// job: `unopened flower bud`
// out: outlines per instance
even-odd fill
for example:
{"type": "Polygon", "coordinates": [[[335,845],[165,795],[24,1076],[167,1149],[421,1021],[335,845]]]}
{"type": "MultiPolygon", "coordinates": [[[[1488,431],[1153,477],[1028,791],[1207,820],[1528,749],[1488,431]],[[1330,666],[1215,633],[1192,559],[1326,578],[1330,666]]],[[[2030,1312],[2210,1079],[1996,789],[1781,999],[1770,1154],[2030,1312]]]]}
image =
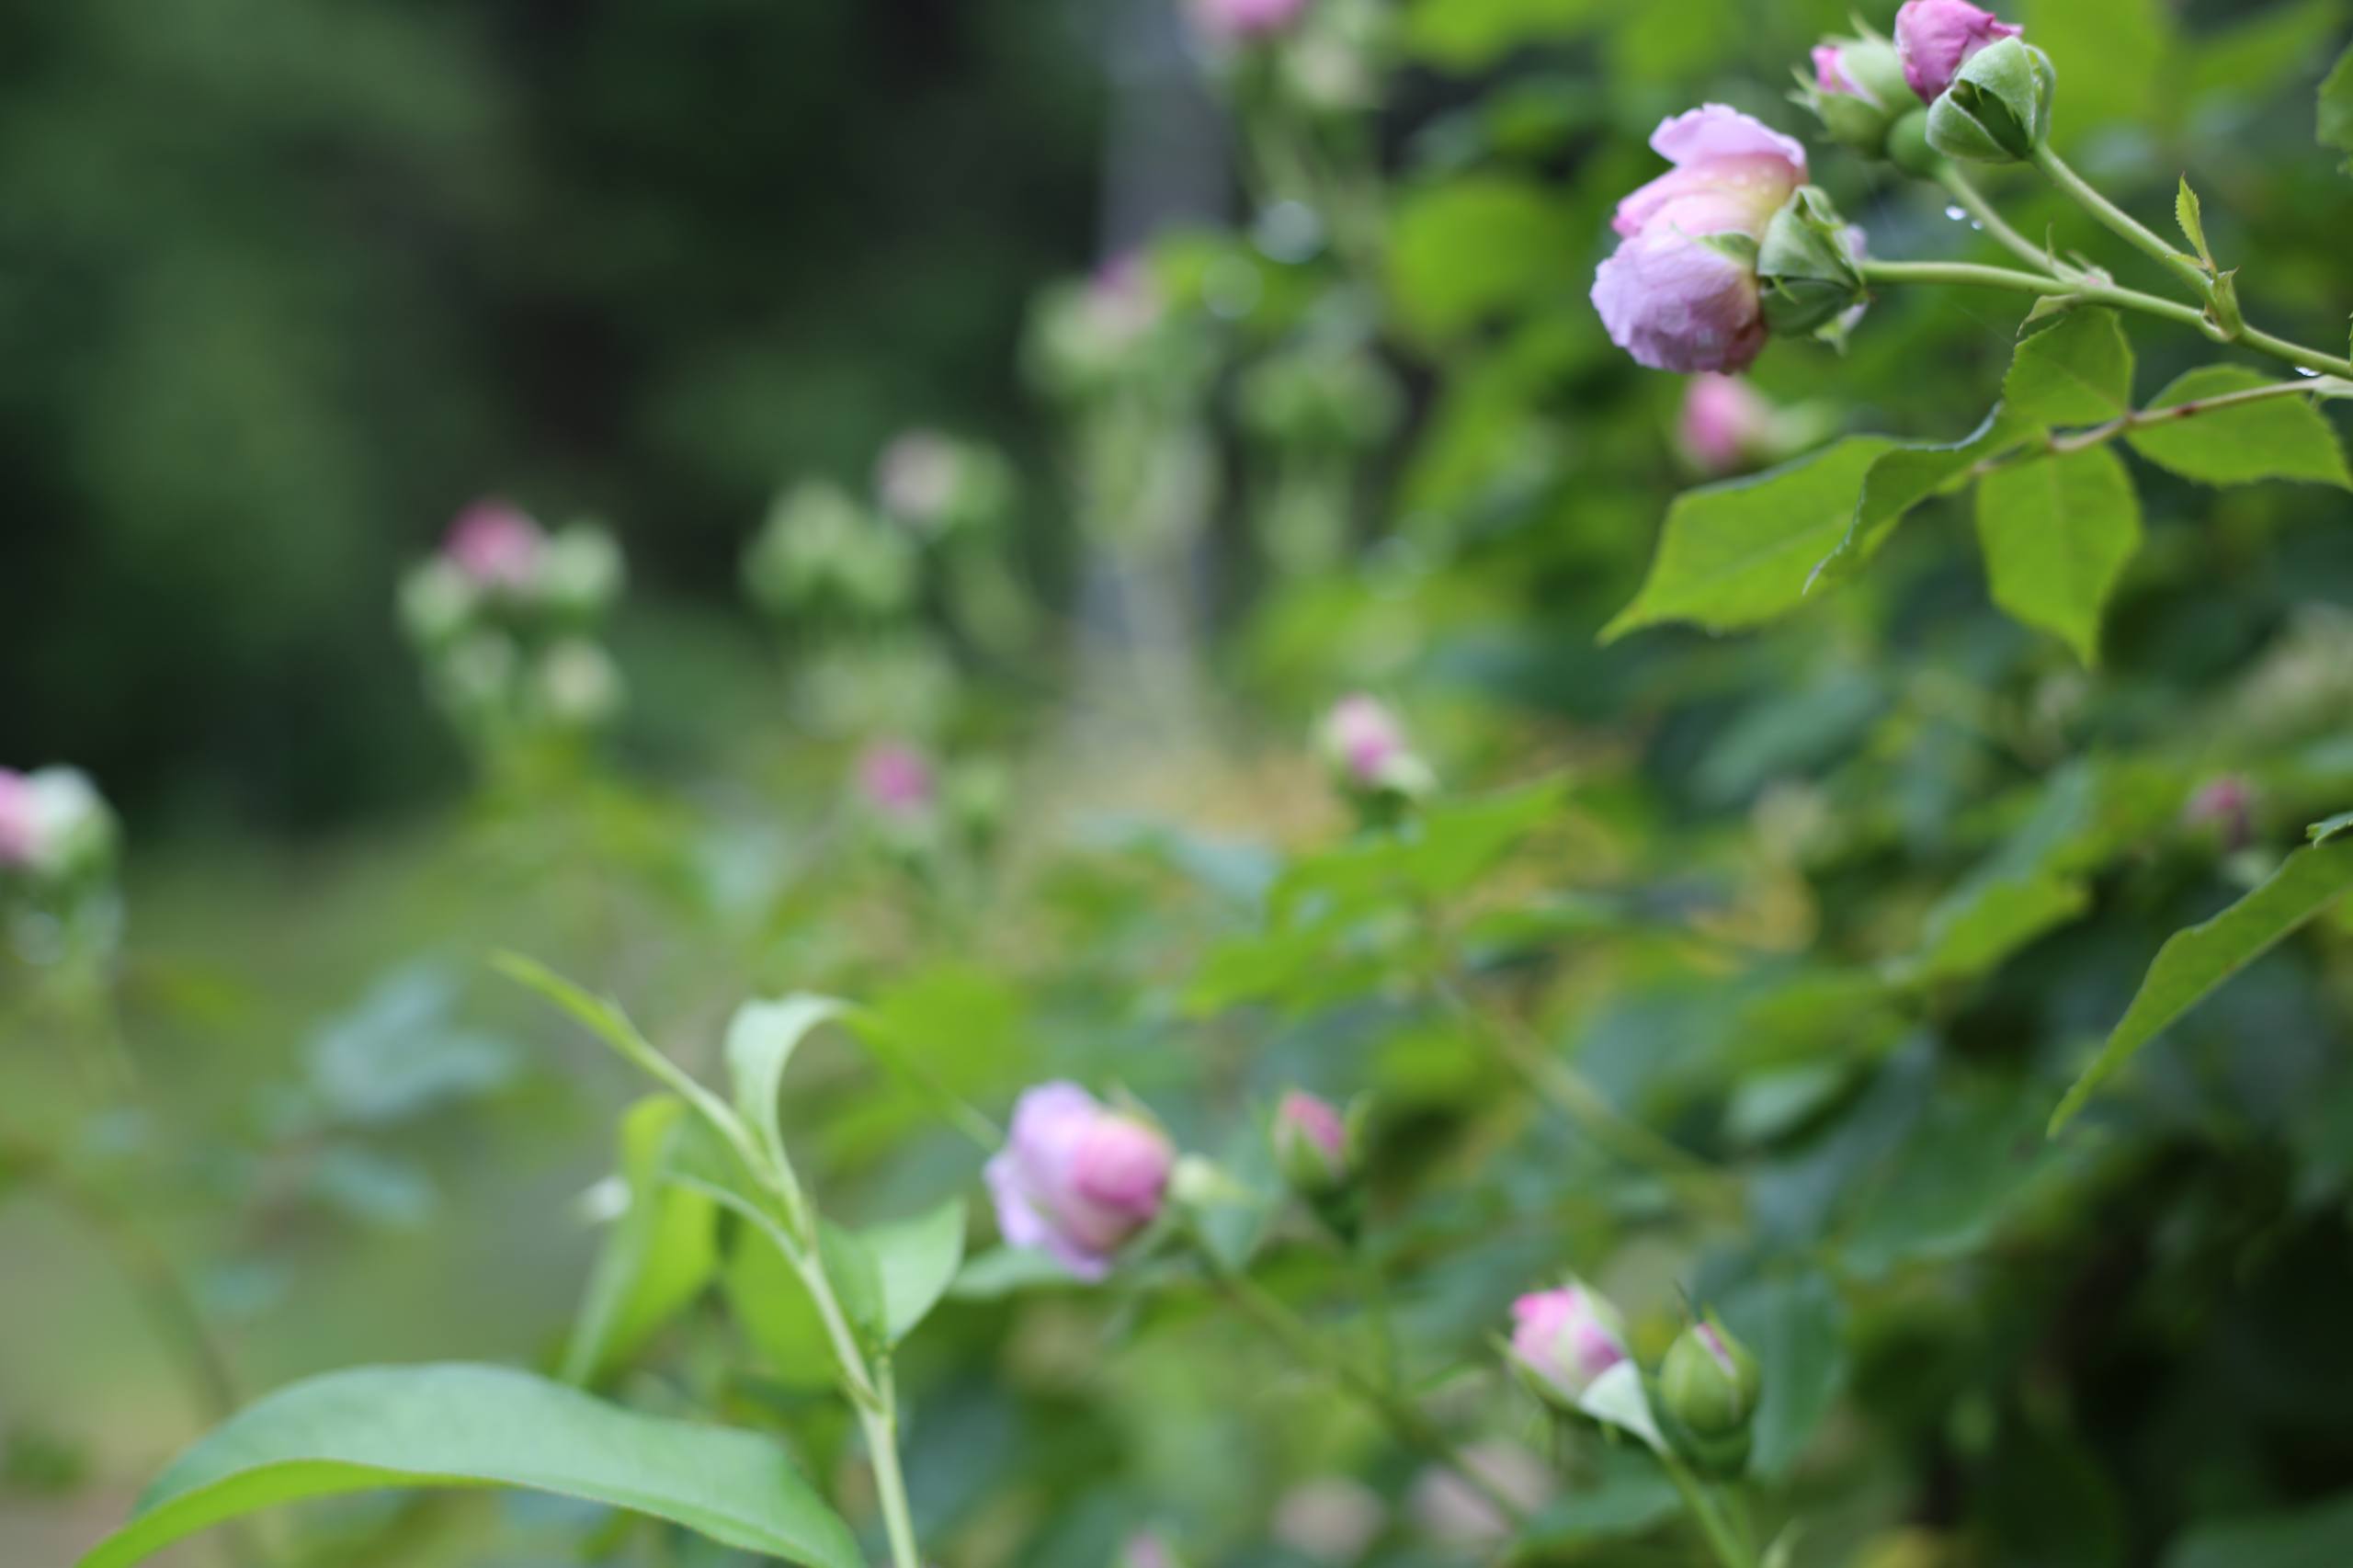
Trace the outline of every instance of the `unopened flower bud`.
{"type": "Polygon", "coordinates": [[[0,768],[0,872],[15,870],[47,882],[65,882],[103,871],[112,858],[118,835],[114,816],[85,774],[74,768],[51,766],[25,775],[0,768]]]}
{"type": "Polygon", "coordinates": [[[443,549],[445,556],[477,586],[494,593],[518,593],[529,589],[536,583],[547,540],[539,525],[529,516],[503,502],[484,499],[470,506],[454,520],[443,549]]]}
{"type": "Polygon", "coordinates": [[[481,601],[482,592],[473,579],[447,556],[438,554],[411,570],[401,582],[398,603],[400,620],[410,640],[418,647],[430,650],[445,646],[469,628],[481,601]]]}
{"type": "Polygon", "coordinates": [[[1692,465],[1710,475],[1726,475],[1747,465],[1770,447],[1775,423],[1774,407],[1741,378],[1706,372],[1689,380],[1676,424],[1677,444],[1692,465]]]}
{"type": "Polygon", "coordinates": [[[1737,1474],[1745,1465],[1750,1445],[1750,1427],[1761,1393],[1761,1375],[1752,1355],[1716,1322],[1705,1321],[1692,1324],[1672,1345],[1661,1367],[1657,1384],[1660,1422],[1672,1444],[1702,1472],[1716,1478],[1737,1474]]]}
{"type": "Polygon", "coordinates": [[[2015,37],[2006,37],[1972,56],[1929,109],[1927,134],[1931,147],[1949,157],[1972,162],[2005,163],[2029,158],[2047,138],[2056,74],[2047,55],[2015,37]]]}
{"type": "Polygon", "coordinates": [[[1354,1119],[1317,1096],[1295,1090],[1286,1094],[1279,1103],[1270,1130],[1277,1168],[1286,1184],[1343,1243],[1353,1244],[1360,1233],[1363,1194],[1359,1176],[1359,1139],[1354,1119]]]}
{"type": "Polygon", "coordinates": [[[2255,837],[2254,810],[2257,794],[2251,780],[2243,774],[2228,774],[2212,779],[2197,790],[2183,807],[2182,824],[2194,833],[2210,835],[2226,850],[2234,852],[2245,848],[2255,837]]]}
{"type": "Polygon", "coordinates": [[[1514,1330],[1510,1342],[1511,1359],[1544,1398],[1564,1409],[1580,1410],[1586,1392],[1602,1374],[1628,1359],[1623,1321],[1614,1306],[1582,1282],[1573,1280],[1559,1289],[1523,1295],[1513,1303],[1514,1330]]]}
{"type": "Polygon", "coordinates": [[[1764,320],[1770,331],[1779,335],[1806,335],[1832,328],[1868,297],[1858,262],[1859,234],[1839,216],[1824,192],[1810,185],[1798,189],[1768,223],[1756,257],[1756,271],[1761,285],[1764,320]]]}
{"type": "Polygon", "coordinates": [[[619,546],[608,531],[593,524],[581,523],[569,526],[548,541],[540,574],[539,593],[547,608],[579,620],[592,619],[608,609],[620,594],[626,571],[619,546]]]}
{"type": "Polygon", "coordinates": [[[1056,1082],[1027,1090],[1017,1105],[1007,1142],[984,1169],[1006,1243],[1017,1248],[1044,1248],[1083,1280],[1106,1278],[1118,1248],[1159,1215],[1169,1183],[1175,1151],[1165,1135],[1140,1118],[1110,1109],[1075,1084],[1056,1082]]]}
{"type": "Polygon", "coordinates": [[[620,672],[604,648],[584,638],[568,638],[552,645],[540,659],[536,674],[537,696],[546,716],[565,728],[592,729],[609,722],[621,707],[623,691],[620,672]]]}
{"type": "Polygon", "coordinates": [[[1436,788],[1436,778],[1427,763],[1411,750],[1402,724],[1386,706],[1369,695],[1358,693],[1343,699],[1330,710],[1319,726],[1316,740],[1319,752],[1343,790],[1360,798],[1407,803],[1430,794],[1436,788]]]}
{"type": "Polygon", "coordinates": [[[1834,140],[1867,157],[1886,157],[1890,132],[1901,119],[1917,108],[1895,46],[1884,39],[1870,34],[1859,37],[1825,40],[1812,50],[1812,80],[1801,76],[1801,88],[1792,97],[1816,113],[1834,140]]]}
{"type": "Polygon", "coordinates": [[[1964,0],[1908,0],[1897,11],[1894,26],[1895,46],[1904,80],[1923,103],[1932,103],[1949,89],[1964,63],[1996,41],[2016,38],[2024,30],[1964,0]]]}

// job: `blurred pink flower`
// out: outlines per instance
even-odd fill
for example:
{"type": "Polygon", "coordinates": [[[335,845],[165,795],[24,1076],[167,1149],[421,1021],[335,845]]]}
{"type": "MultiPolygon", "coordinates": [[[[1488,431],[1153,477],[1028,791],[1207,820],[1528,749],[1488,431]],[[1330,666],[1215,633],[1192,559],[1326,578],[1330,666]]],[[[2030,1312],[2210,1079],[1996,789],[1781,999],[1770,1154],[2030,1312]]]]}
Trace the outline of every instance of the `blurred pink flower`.
{"type": "Polygon", "coordinates": [[[1003,1236],[1013,1247],[1046,1249],[1081,1279],[1096,1280],[1107,1277],[1116,1249],[1160,1212],[1174,1161],[1174,1152],[1165,1135],[1139,1119],[1107,1108],[1083,1087],[1063,1081],[1032,1087],[1018,1099],[1006,1145],[988,1162],[985,1172],[1003,1236]]]}
{"type": "Polygon", "coordinates": [[[445,553],[467,577],[482,586],[511,589],[529,586],[536,578],[547,543],[545,534],[529,516],[501,501],[486,500],[469,505],[453,522],[444,546],[445,553]]]}
{"type": "Polygon", "coordinates": [[[1957,73],[1971,57],[1998,40],[2019,36],[2024,30],[1964,0],[1908,0],[1897,12],[1894,24],[1895,43],[1907,83],[1924,102],[1933,102],[1949,87],[1957,73]]]}
{"type": "Polygon", "coordinates": [[[1192,0],[1192,11],[1198,26],[1210,37],[1224,40],[1263,38],[1289,30],[1307,10],[1313,0],[1192,0]]]}
{"type": "Polygon", "coordinates": [[[1278,1542],[1318,1562],[1337,1565],[1354,1563],[1361,1559],[1386,1525],[1388,1508],[1380,1495],[1363,1483],[1347,1476],[1335,1475],[1303,1481],[1287,1491],[1278,1502],[1270,1531],[1278,1542]]]}
{"type": "MultiPolygon", "coordinates": [[[[1487,1549],[1509,1538],[1512,1524],[1462,1476],[1435,1466],[1422,1472],[1414,1483],[1408,1502],[1409,1512],[1419,1528],[1433,1540],[1450,1548],[1487,1549]]],[[[1461,1450],[1466,1465],[1498,1492],[1531,1513],[1541,1507],[1552,1491],[1551,1471],[1543,1460],[1521,1445],[1506,1441],[1488,1441],[1461,1450]]]]}
{"type": "Polygon", "coordinates": [[[2226,849],[2234,851],[2247,846],[2255,837],[2254,812],[2257,794],[2251,780],[2242,774],[2226,774],[2209,781],[2193,793],[2183,809],[2182,821],[2187,827],[2216,834],[2226,849]]]}
{"type": "Polygon", "coordinates": [[[1363,787],[1376,787],[1392,760],[1407,750],[1402,724],[1385,705],[1368,694],[1357,693],[1342,699],[1329,710],[1322,733],[1328,756],[1353,782],[1363,787]]]}
{"type": "Polygon", "coordinates": [[[1597,1378],[1627,1358],[1622,1324],[1614,1307],[1586,1286],[1574,1282],[1562,1288],[1521,1296],[1512,1305],[1515,1327],[1510,1345],[1512,1358],[1573,1405],[1577,1403],[1597,1378]]]}
{"type": "Polygon", "coordinates": [[[1694,377],[1688,386],[1678,419],[1677,433],[1681,446],[1698,467],[1711,474],[1726,474],[1742,467],[1768,443],[1773,422],[1773,407],[1743,380],[1713,372],[1694,377]]]}
{"type": "Polygon", "coordinates": [[[1662,123],[1651,145],[1677,166],[1623,199],[1612,224],[1624,242],[1597,271],[1591,296],[1613,341],[1647,368],[1684,371],[1743,369],[1753,361],[1767,338],[1755,266],[1708,242],[1723,235],[1759,240],[1768,221],[1805,179],[1807,163],[1802,144],[1725,106],[1709,104],[1662,123]]]}
{"type": "Polygon", "coordinates": [[[935,798],[935,778],[929,758],[916,747],[903,742],[879,742],[864,751],[858,761],[857,777],[859,794],[868,807],[881,816],[901,820],[919,816],[929,810],[935,798]]]}
{"type": "Polygon", "coordinates": [[[895,517],[919,524],[933,523],[955,498],[957,474],[957,450],[954,443],[936,431],[919,429],[904,432],[891,441],[876,462],[876,489],[884,509],[895,517]]]}

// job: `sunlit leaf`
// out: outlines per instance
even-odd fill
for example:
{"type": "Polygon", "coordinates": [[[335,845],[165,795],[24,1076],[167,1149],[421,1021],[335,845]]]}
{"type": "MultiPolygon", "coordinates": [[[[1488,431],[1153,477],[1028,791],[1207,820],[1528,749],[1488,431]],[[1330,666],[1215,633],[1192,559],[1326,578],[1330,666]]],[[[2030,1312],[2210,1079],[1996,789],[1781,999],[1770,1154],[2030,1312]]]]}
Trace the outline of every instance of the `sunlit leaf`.
{"type": "MultiPolygon", "coordinates": [[[[2347,486],[2353,483],[2333,426],[2307,399],[2283,396],[2202,412],[2130,431],[2126,438],[2140,455],[2188,479],[2220,485],[2272,479],[2301,480],[2347,486]]],[[[2275,379],[2244,367],[2216,365],[2188,371],[2164,389],[2150,404],[2152,410],[2174,407],[2272,384],[2275,379]]]]}
{"type": "Polygon", "coordinates": [[[2075,308],[2062,314],[2053,324],[2025,338],[2017,348],[2004,383],[2003,407],[2012,419],[2027,426],[2094,425],[2116,418],[2130,410],[2134,357],[2115,312],[2101,308],[2075,308]]]}
{"type": "Polygon", "coordinates": [[[291,1385],[248,1407],[188,1449],[143,1494],[129,1524],[82,1558],[80,1568],[121,1568],[215,1524],[300,1499],[390,1488],[511,1487],[572,1497],[667,1519],[732,1547],[819,1568],[864,1568],[854,1539],[775,1443],[754,1434],[642,1415],[529,1374],[497,1367],[448,1364],[346,1370],[291,1385]]]}

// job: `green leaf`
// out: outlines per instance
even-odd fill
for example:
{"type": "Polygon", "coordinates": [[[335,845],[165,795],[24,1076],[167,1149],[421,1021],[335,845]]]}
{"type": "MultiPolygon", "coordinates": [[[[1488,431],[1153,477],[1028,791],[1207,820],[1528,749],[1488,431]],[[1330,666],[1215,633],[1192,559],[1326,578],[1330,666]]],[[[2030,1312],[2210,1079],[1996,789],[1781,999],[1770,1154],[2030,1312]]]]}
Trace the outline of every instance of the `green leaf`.
{"type": "Polygon", "coordinates": [[[1815,565],[1840,545],[1855,522],[1859,497],[1870,467],[1895,444],[1883,437],[1849,437],[1799,460],[1759,475],[1687,492],[1672,504],[1648,576],[1636,598],[1603,630],[1606,642],[1646,626],[1684,620],[1718,632],[1756,625],[1789,610],[1802,598],[1815,565]]]}
{"type": "Polygon", "coordinates": [[[625,1358],[700,1293],[718,1269],[714,1205],[707,1196],[668,1182],[665,1176],[684,1131],[688,1108],[676,1096],[657,1096],[640,1101],[624,1114],[620,1131],[620,1173],[629,1191],[629,1208],[616,1222],[599,1256],[563,1358],[562,1375],[567,1382],[590,1383],[625,1358]]]}
{"type": "Polygon", "coordinates": [[[2348,811],[2311,824],[2307,831],[2311,844],[2320,845],[2353,829],[2353,811],[2348,811]]]}
{"type": "Polygon", "coordinates": [[[183,1453],[143,1494],[129,1524],[82,1558],[80,1568],[122,1568],[214,1524],[299,1499],[389,1488],[514,1487],[582,1499],[676,1522],[727,1546],[821,1568],[863,1568],[855,1540],[773,1441],[754,1434],[642,1415],[520,1371],[491,1366],[449,1364],[344,1370],[284,1388],[233,1416],[183,1453]]]}
{"type": "Polygon", "coordinates": [[[794,1051],[814,1028],[845,1013],[847,1006],[829,997],[798,994],[777,1001],[752,1001],[737,1008],[725,1033],[724,1054],[733,1085],[735,1111],[759,1140],[769,1159],[780,1167],[788,1163],[779,1118],[782,1078],[794,1051]]]}
{"type": "Polygon", "coordinates": [[[1919,503],[1952,489],[1976,462],[2009,449],[2022,439],[2029,428],[2022,422],[2006,418],[2003,405],[1997,404],[1972,432],[1955,442],[1904,444],[1881,455],[1868,468],[1852,522],[1836,549],[1817,564],[1806,585],[1807,593],[1824,581],[1837,581],[1849,575],[1874,553],[1896,522],[1919,503]]]}
{"type": "Polygon", "coordinates": [[[1393,222],[1387,282],[1396,312],[1405,328],[1425,338],[1446,338],[1466,332],[1491,317],[1567,289],[1560,259],[1586,243],[1571,211],[1557,196],[1535,182],[1495,176],[1480,176],[1421,187],[1399,198],[1393,222]]]}
{"type": "Polygon", "coordinates": [[[962,1263],[966,1227],[965,1205],[961,1199],[952,1199],[934,1210],[910,1219],[868,1227],[859,1236],[879,1271],[884,1331],[889,1345],[897,1345],[923,1321],[953,1282],[962,1263]]]}
{"type": "Polygon", "coordinates": [[[1966,978],[1990,971],[2012,954],[2046,932],[2078,917],[2089,906],[2090,892],[2081,881],[2063,876],[2040,875],[2022,881],[1995,882],[1980,889],[1964,890],[1967,896],[1943,902],[1931,912],[1916,973],[1920,979],[1966,978]]]}
{"type": "Polygon", "coordinates": [[[819,1221],[819,1254],[826,1280],[861,1346],[872,1354],[886,1348],[886,1323],[882,1279],[879,1261],[857,1233],[829,1220],[819,1221]]]}
{"type": "Polygon", "coordinates": [[[2022,340],[2005,378],[2003,404],[2013,420],[2024,426],[2093,425],[2117,418],[2130,409],[2133,361],[2131,348],[2115,312],[2098,308],[2072,308],[2052,325],[2022,340]]]}
{"type": "MultiPolygon", "coordinates": [[[[2353,46],[2348,46],[2322,83],[2317,98],[2317,141],[2321,145],[2353,154],[2353,46]]],[[[2342,165],[2347,173],[2353,173],[2353,156],[2342,165]]]]}
{"type": "Polygon", "coordinates": [[[750,1137],[725,1104],[645,1040],[619,1005],[587,993],[536,961],[515,953],[498,953],[491,959],[494,968],[543,996],[597,1034],[628,1061],[694,1107],[743,1153],[750,1154],[750,1137]]]}
{"type": "MultiPolygon", "coordinates": [[[[2282,478],[2353,487],[2343,452],[2330,422],[2304,397],[2281,396],[2203,412],[2129,431],[2126,438],[2143,457],[2188,479],[2220,485],[2282,478]]],[[[2167,386],[2150,405],[2152,410],[2176,407],[2274,384],[2273,379],[2245,367],[2218,365],[2189,370],[2167,386]]]]}
{"type": "Polygon", "coordinates": [[[2353,1560],[2353,1492],[2306,1507],[2192,1528],[2173,1544],[2163,1560],[2163,1568],[2338,1568],[2353,1560]]]}
{"type": "Polygon", "coordinates": [[[1404,15],[1401,42],[1406,54],[1459,73],[1476,70],[1527,44],[1559,39],[1582,30],[1604,7],[1604,0],[1417,0],[1404,15]]]}
{"type": "Polygon", "coordinates": [[[2049,1130],[2054,1135],[2072,1119],[2101,1084],[2149,1041],[2215,990],[2353,888],[2353,841],[2336,841],[2295,851],[2270,879],[2209,921],[2175,934],[2160,949],[2128,1011],[2096,1058],[2069,1090],[2051,1119],[2049,1130]]]}
{"type": "Polygon", "coordinates": [[[722,1290],[731,1314],[768,1373],[793,1388],[813,1390],[832,1387],[840,1376],[835,1356],[812,1296],[771,1236],[749,1225],[738,1230],[722,1275],[722,1290]]]}
{"type": "Polygon", "coordinates": [[[1993,599],[2015,619],[2063,638],[2086,665],[2097,662],[2100,614],[2124,568],[2141,547],[2142,525],[2138,502],[2122,461],[2107,447],[2096,447],[1997,470],[1980,480],[1975,516],[1993,599]]]}
{"type": "Polygon", "coordinates": [[[2178,225],[2210,272],[2215,266],[2202,226],[2202,218],[2200,201],[2183,176],[2179,179],[2176,203],[2176,213],[2178,225]]]}

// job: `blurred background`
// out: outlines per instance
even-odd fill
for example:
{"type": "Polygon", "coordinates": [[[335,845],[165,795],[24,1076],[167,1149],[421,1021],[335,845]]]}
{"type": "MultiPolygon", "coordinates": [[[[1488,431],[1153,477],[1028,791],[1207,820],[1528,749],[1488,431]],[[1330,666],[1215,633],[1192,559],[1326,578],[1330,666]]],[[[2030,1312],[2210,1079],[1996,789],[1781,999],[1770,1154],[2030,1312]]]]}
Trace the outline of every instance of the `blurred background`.
{"type": "MultiPolygon", "coordinates": [[[[1991,253],[1944,197],[1829,149],[1784,98],[1790,70],[1849,0],[1421,0],[1381,5],[1378,90],[1311,79],[1371,221],[1286,191],[1173,0],[0,0],[0,764],[85,768],[121,818],[120,958],[106,983],[27,1003],[0,971],[0,1122],[63,1126],[97,1213],[129,1193],[134,1230],[86,1225],[72,1187],[0,1208],[0,1562],[70,1562],[223,1402],[354,1361],[555,1359],[597,1241],[579,1201],[606,1173],[629,1076],[482,964],[517,948],[624,999],[663,1047],[704,1070],[736,1001],[803,986],[859,996],[939,1044],[941,1070],[994,1112],[1050,1070],[1122,1083],[1203,1143],[1290,1082],[1382,1096],[1383,1209],[1422,1274],[1407,1330],[1450,1358],[1480,1357],[1509,1292],[1582,1246],[1663,1320],[1683,1278],[1771,1287],[1814,1383],[1773,1475],[1822,1520],[1802,1565],[2154,1564],[2193,1515],[2309,1502],[2353,1481],[2341,1292],[2353,1286],[2345,969],[2283,955],[2153,1060],[2154,1107],[2094,1152],[2044,1150],[2040,1119],[2166,935],[2244,889],[2220,832],[2177,823],[2180,799],[2222,768],[2270,769],[2245,836],[2279,849],[2352,796],[2353,545],[2340,489],[2143,479],[2150,543],[2113,604],[2098,671],[1994,611],[1960,511],[1902,529],[1865,580],[1744,641],[1658,631],[1604,647],[1677,492],[1862,429],[1951,439],[1984,415],[2017,338],[2007,302],[1940,290],[1881,299],[1847,352],[1778,344],[1754,378],[1773,413],[1726,455],[1691,449],[1682,379],[1643,372],[1609,346],[1586,299],[1616,199],[1661,166],[1643,141],[1664,116],[1719,98],[1814,140],[1817,176],[1886,256],[1991,253]],[[1639,1201],[1597,1203],[1598,1158],[1386,983],[1393,910],[1315,948],[1267,913],[1288,854],[1337,842],[1349,817],[1302,737],[1334,695],[1362,686],[1397,699],[1449,787],[1574,773],[1581,795],[1498,880],[1451,884],[1544,1036],[1649,1120],[1758,1174],[1758,1237],[1660,1237],[1639,1201]],[[421,671],[402,583],[480,497],[610,530],[630,580],[602,633],[629,696],[594,749],[496,761],[421,671]],[[830,608],[824,636],[868,659],[838,687],[803,619],[772,613],[756,540],[876,488],[878,453],[918,426],[987,444],[1018,478],[979,541],[821,562],[868,601],[830,608]],[[2097,917],[1999,949],[1915,1017],[1872,989],[1938,904],[2052,798],[2106,801],[2115,756],[2148,766],[2129,832],[2103,816],[2097,917]],[[1147,240],[1173,336],[1142,375],[1168,458],[1138,488],[1185,498],[1173,540],[1120,532],[1120,430],[1086,432],[1050,331],[1056,287],[1118,294],[1115,259],[1147,240]],[[843,801],[881,714],[935,676],[959,683],[931,723],[956,842],[914,846],[843,801]],[[1357,425],[1301,436],[1257,363],[1335,342],[1373,362],[1357,425]],[[118,1056],[138,1088],[88,1119],[66,1038],[118,1056]],[[1283,545],[1279,514],[1300,493],[1340,517],[1338,542],[1283,545]]],[[[1268,1536],[1275,1483],[1357,1463],[1368,1438],[1170,1306],[962,1304],[911,1368],[917,1502],[965,1564],[1097,1568],[1146,1516],[1191,1525],[1204,1562],[1300,1568],[1268,1536]]],[[[2220,253],[2260,257],[2266,320],[2321,345],[2342,341],[2348,186],[2313,139],[2312,89],[2353,21],[2342,0],[2036,0],[2011,7],[2063,66],[2068,155],[2154,223],[2188,170],[2220,253]]],[[[843,1049],[798,1062],[812,1161],[861,1215],[972,1190],[977,1157],[843,1049]]],[[[308,1561],[393,1565],[716,1561],[530,1503],[335,1513],[308,1561]]],[[[612,1381],[633,1403],[810,1426],[806,1391],[751,1378],[715,1307],[612,1381]]],[[[2092,233],[2025,176],[1987,176],[2020,230],[2092,233]]],[[[2214,356],[2182,333],[2140,338],[2143,392],[2214,356]]],[[[1464,1560],[1410,1543],[1362,1560],[1414,1568],[1464,1560]]],[[[1558,1560],[1633,1562],[1608,1533],[1558,1560]]]]}

